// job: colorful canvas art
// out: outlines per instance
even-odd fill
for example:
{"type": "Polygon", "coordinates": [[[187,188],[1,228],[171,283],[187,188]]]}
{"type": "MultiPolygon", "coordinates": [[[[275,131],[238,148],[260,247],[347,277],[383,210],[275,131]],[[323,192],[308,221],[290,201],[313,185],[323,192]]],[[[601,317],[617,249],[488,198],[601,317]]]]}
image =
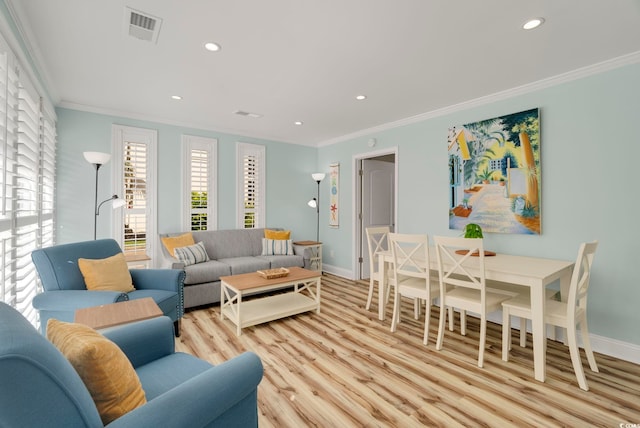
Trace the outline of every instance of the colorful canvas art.
{"type": "Polygon", "coordinates": [[[330,181],[330,216],[329,227],[339,228],[339,163],[335,163],[330,165],[330,171],[329,175],[330,181]]]}
{"type": "Polygon", "coordinates": [[[533,109],[517,113],[449,128],[448,143],[449,197],[449,229],[463,229],[469,223],[475,223],[481,226],[484,232],[523,234],[541,234],[541,212],[540,208],[541,194],[540,137],[539,109],[533,109]]]}

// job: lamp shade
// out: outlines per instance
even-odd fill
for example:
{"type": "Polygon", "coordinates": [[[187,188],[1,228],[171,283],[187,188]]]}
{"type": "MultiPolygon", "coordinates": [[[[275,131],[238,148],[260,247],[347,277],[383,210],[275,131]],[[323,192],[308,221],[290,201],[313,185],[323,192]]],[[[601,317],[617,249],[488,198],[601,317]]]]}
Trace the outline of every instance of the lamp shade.
{"type": "Polygon", "coordinates": [[[119,198],[114,199],[114,200],[112,204],[112,208],[115,209],[119,208],[125,205],[126,203],[125,199],[119,198]]]}
{"type": "Polygon", "coordinates": [[[313,207],[311,208],[316,208],[317,206],[317,200],[318,199],[314,198],[312,199],[308,202],[308,206],[313,207]]]}
{"type": "Polygon", "coordinates": [[[313,180],[318,182],[323,180],[325,177],[325,173],[313,173],[312,176],[313,180]]]}
{"type": "Polygon", "coordinates": [[[84,157],[89,163],[102,165],[106,163],[110,160],[111,156],[112,155],[108,153],[96,152],[83,152],[84,157]]]}

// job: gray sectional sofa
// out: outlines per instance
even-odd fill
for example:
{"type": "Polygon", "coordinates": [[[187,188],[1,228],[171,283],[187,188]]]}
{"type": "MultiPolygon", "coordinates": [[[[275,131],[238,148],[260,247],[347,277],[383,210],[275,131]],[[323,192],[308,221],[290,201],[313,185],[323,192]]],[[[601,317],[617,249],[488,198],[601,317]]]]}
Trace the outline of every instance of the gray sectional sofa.
{"type": "MultiPolygon", "coordinates": [[[[309,267],[309,255],[305,255],[304,248],[294,246],[294,255],[278,255],[262,256],[262,240],[264,236],[264,229],[246,229],[203,231],[196,231],[192,232],[195,243],[203,242],[210,260],[206,262],[186,266],[177,259],[171,256],[165,247],[161,245],[163,253],[163,267],[178,269],[184,269],[186,275],[184,283],[184,307],[188,308],[220,302],[220,276],[232,275],[251,272],[259,270],[283,267],[309,267]]],[[[161,238],[181,235],[186,232],[181,233],[161,234],[161,238]]],[[[282,230],[275,228],[269,228],[273,230],[282,230]]]]}

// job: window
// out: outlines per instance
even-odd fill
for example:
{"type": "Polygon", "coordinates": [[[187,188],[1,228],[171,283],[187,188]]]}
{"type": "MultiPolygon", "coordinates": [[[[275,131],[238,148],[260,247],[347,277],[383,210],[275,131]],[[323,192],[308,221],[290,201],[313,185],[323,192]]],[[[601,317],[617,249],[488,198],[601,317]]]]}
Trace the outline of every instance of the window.
{"type": "Polygon", "coordinates": [[[237,143],[237,167],[238,175],[237,179],[238,197],[238,209],[237,228],[260,228],[265,226],[265,147],[261,145],[250,144],[246,143],[237,143]]]}
{"type": "Polygon", "coordinates": [[[54,219],[55,157],[56,144],[55,117],[52,107],[45,103],[4,41],[0,37],[0,300],[19,310],[34,326],[38,326],[38,316],[31,303],[38,290],[38,278],[30,256],[34,249],[53,244],[55,236],[54,219]]]}
{"type": "Polygon", "coordinates": [[[183,193],[184,197],[183,208],[183,229],[195,231],[202,230],[213,230],[217,228],[216,208],[217,204],[216,183],[217,176],[216,172],[217,140],[209,138],[184,135],[182,137],[184,170],[183,183],[183,193]]]}
{"type": "Polygon", "coordinates": [[[123,209],[114,214],[113,229],[115,233],[114,239],[118,241],[123,250],[128,262],[150,261],[153,266],[157,250],[156,240],[157,232],[156,221],[157,191],[156,186],[157,166],[156,168],[157,131],[145,129],[114,125],[112,130],[114,151],[114,165],[113,169],[114,179],[114,192],[123,198],[126,203],[123,209]]]}

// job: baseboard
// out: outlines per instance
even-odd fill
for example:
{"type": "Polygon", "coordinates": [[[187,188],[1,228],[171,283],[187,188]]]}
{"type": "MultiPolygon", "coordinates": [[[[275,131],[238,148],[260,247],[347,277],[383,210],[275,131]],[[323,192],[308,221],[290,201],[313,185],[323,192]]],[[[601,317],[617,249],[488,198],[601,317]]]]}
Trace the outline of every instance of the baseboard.
{"type": "Polygon", "coordinates": [[[324,263],[323,264],[322,269],[323,271],[343,278],[351,280],[355,280],[352,275],[352,271],[347,269],[341,268],[331,265],[324,263]]]}
{"type": "MultiPolygon", "coordinates": [[[[602,336],[590,334],[590,338],[592,349],[595,352],[637,364],[640,364],[640,345],[633,344],[602,336]]],[[[488,316],[487,320],[502,325],[502,314],[494,313],[488,316]]],[[[560,328],[556,328],[556,341],[564,342],[564,331],[560,328]]],[[[514,329],[520,329],[518,317],[513,317],[511,322],[514,329]]],[[[582,347],[582,342],[580,334],[578,332],[578,345],[582,347]]],[[[530,323],[528,323],[527,332],[531,333],[530,323]]],[[[549,338],[549,329],[546,334],[549,338]]],[[[547,328],[550,329],[549,325],[547,328]]]]}
{"type": "MultiPolygon", "coordinates": [[[[640,345],[630,343],[598,335],[590,334],[591,345],[594,352],[599,353],[633,363],[640,364],[640,345]]],[[[350,280],[354,280],[352,271],[323,263],[323,271],[350,280]]],[[[488,316],[487,320],[502,325],[502,317],[501,313],[493,313],[488,316]]],[[[556,340],[560,341],[564,340],[562,329],[557,329],[556,336],[556,340]]],[[[512,323],[512,328],[519,329],[519,319],[513,316],[512,323]]],[[[580,346],[582,345],[580,335],[578,335],[578,342],[580,346]]],[[[529,327],[527,332],[532,332],[529,327]]]]}

